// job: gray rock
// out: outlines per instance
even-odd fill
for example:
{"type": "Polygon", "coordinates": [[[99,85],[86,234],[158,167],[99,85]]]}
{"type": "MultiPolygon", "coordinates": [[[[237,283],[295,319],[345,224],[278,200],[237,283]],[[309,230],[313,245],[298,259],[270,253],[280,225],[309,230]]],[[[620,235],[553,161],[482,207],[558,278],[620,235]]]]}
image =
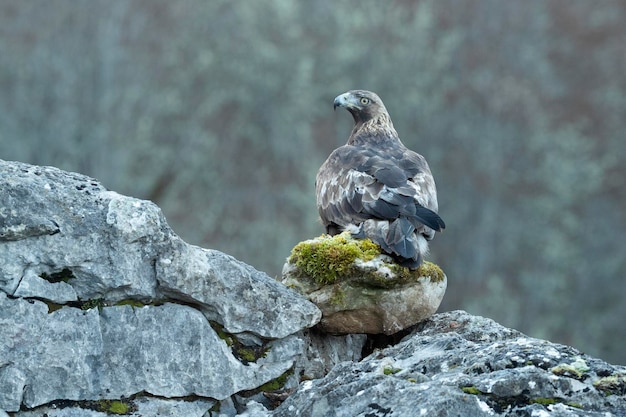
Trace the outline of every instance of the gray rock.
{"type": "Polygon", "coordinates": [[[195,401],[171,400],[159,398],[142,397],[135,400],[134,404],[138,409],[129,416],[136,417],[177,417],[181,416],[196,417],[201,417],[205,415],[209,409],[213,406],[215,402],[206,400],[199,399],[195,401]]]}
{"type": "Polygon", "coordinates": [[[13,412],[23,407],[44,407],[58,400],[79,401],[128,397],[140,392],[165,398],[195,396],[203,407],[209,402],[228,398],[240,392],[254,389],[286,372],[303,353],[304,341],[295,335],[318,322],[321,314],[315,306],[297,293],[281,285],[263,273],[225,254],[188,245],[173,233],[157,205],[108,191],[92,178],[56,169],[0,160],[0,328],[0,409],[13,412]],[[209,320],[222,325],[231,346],[218,336],[209,320]],[[250,350],[245,358],[236,352],[245,345],[253,345],[250,350]]]}
{"type": "Polygon", "coordinates": [[[435,315],[397,345],[376,352],[359,362],[345,362],[338,365],[324,378],[305,382],[272,415],[276,417],[309,416],[495,416],[626,416],[626,368],[612,365],[585,355],[570,347],[530,338],[518,332],[503,327],[490,320],[457,311],[435,315]],[[615,384],[609,386],[602,383],[608,379],[615,384]]]}
{"type": "Polygon", "coordinates": [[[209,319],[218,321],[230,333],[250,332],[266,338],[281,338],[317,323],[322,313],[311,303],[307,302],[296,292],[288,289],[265,274],[218,251],[199,248],[185,244],[181,241],[180,245],[173,247],[171,251],[162,253],[156,264],[156,273],[159,284],[159,290],[169,298],[193,303],[205,313],[209,319]],[[231,302],[225,302],[227,298],[232,298],[231,302]],[[284,320],[287,315],[290,320],[284,320]]]}
{"type": "Polygon", "coordinates": [[[93,357],[102,351],[102,339],[99,330],[99,320],[97,310],[84,311],[72,308],[65,308],[48,315],[47,305],[38,301],[29,301],[22,299],[10,299],[0,291],[0,320],[3,336],[0,340],[0,357],[5,364],[2,371],[21,376],[15,379],[1,378],[0,392],[12,392],[12,396],[0,404],[0,408],[9,411],[17,411],[22,403],[31,408],[59,398],[81,399],[86,392],[93,388],[91,362],[93,357]]]}
{"type": "MultiPolygon", "coordinates": [[[[260,393],[252,396],[248,395],[243,396],[237,395],[230,397],[237,403],[237,407],[242,413],[244,409],[249,415],[256,415],[261,406],[271,409],[275,408],[280,399],[286,397],[288,393],[296,390],[301,380],[306,380],[322,378],[337,364],[347,361],[359,361],[362,356],[362,350],[368,336],[362,334],[334,336],[326,334],[315,329],[307,329],[301,335],[297,335],[304,345],[302,355],[297,358],[293,368],[285,382],[281,387],[274,391],[260,393]]],[[[225,403],[222,402],[221,412],[223,412],[225,403]]],[[[225,414],[231,416],[239,414],[225,414]]]]}
{"type": "Polygon", "coordinates": [[[389,288],[364,287],[358,283],[350,282],[344,282],[338,285],[325,286],[308,295],[308,299],[317,305],[322,312],[322,318],[318,326],[328,333],[337,334],[360,333],[391,335],[418,323],[434,314],[442,301],[447,284],[447,279],[444,275],[443,280],[433,280],[427,275],[416,280],[389,288]],[[339,296],[341,301],[337,302],[339,296]]]}
{"type": "Polygon", "coordinates": [[[40,277],[31,270],[27,269],[12,296],[24,298],[35,298],[53,300],[58,303],[65,303],[79,300],[78,299],[76,292],[72,286],[63,281],[52,283],[40,277]]]}
{"type": "Polygon", "coordinates": [[[11,365],[10,362],[4,362],[7,358],[2,358],[3,362],[0,363],[0,417],[2,416],[2,408],[8,410],[19,410],[22,401],[22,397],[27,380],[27,378],[21,370],[11,365]]]}
{"type": "Polygon", "coordinates": [[[363,334],[342,335],[336,336],[323,333],[314,329],[306,330],[302,338],[305,343],[305,353],[296,363],[296,373],[307,379],[316,379],[321,378],[328,374],[333,367],[342,362],[348,361],[353,362],[359,361],[362,357],[362,353],[363,347],[367,340],[367,336],[363,334]]]}
{"type": "Polygon", "coordinates": [[[96,411],[75,406],[70,406],[61,408],[53,407],[41,407],[33,411],[27,411],[15,413],[15,417],[40,417],[44,416],[51,417],[110,417],[109,415],[103,412],[96,411]]]}
{"type": "MultiPolygon", "coordinates": [[[[210,416],[220,407],[222,417],[317,416],[394,416],[417,415],[460,416],[626,416],[626,367],[614,366],[581,353],[572,348],[528,337],[486,319],[459,312],[437,314],[419,325],[398,344],[378,350],[361,360],[365,335],[332,336],[309,328],[320,320],[320,311],[303,297],[228,255],[188,245],[171,231],[157,205],[107,191],[94,179],[52,168],[0,161],[0,415],[35,416],[103,416],[97,401],[122,399],[132,405],[130,416],[210,416]],[[282,382],[291,375],[271,397],[251,391],[279,376],[282,382]],[[296,390],[277,409],[271,409],[292,390],[296,390]]],[[[399,289],[386,303],[367,301],[389,312],[408,289],[383,273],[377,285],[385,290],[399,289]]],[[[410,309],[405,307],[378,328],[388,334],[416,321],[400,322],[410,309]]],[[[344,298],[356,299],[363,282],[357,275],[352,291],[342,287],[344,298]]],[[[302,280],[289,285],[309,287],[309,295],[322,287],[314,281],[302,280]]],[[[325,311],[327,318],[341,311],[325,311]]],[[[326,296],[337,301],[337,294],[326,296]]]]}
{"type": "Polygon", "coordinates": [[[281,338],[317,323],[321,314],[315,306],[293,291],[278,284],[265,274],[225,254],[188,245],[172,232],[158,207],[151,202],[124,196],[107,190],[94,179],[78,174],[65,172],[52,167],[42,167],[0,160],[0,176],[3,180],[0,191],[0,290],[12,296],[41,298],[61,305],[73,299],[86,300],[102,298],[113,303],[125,299],[134,299],[149,302],[156,299],[174,300],[193,304],[232,333],[248,332],[266,338],[281,338]],[[68,270],[71,278],[50,285],[38,278],[61,273],[68,270]],[[281,320],[288,315],[291,320],[281,320]]]}
{"type": "Polygon", "coordinates": [[[302,341],[294,336],[272,342],[265,357],[245,365],[235,358],[226,343],[220,339],[200,312],[190,307],[167,303],[161,306],[147,306],[140,308],[125,306],[95,308],[85,311],[75,308],[66,307],[49,314],[47,306],[43,302],[19,299],[11,300],[0,292],[0,321],[3,325],[3,337],[0,341],[0,355],[4,364],[0,370],[0,392],[7,393],[0,397],[0,410],[17,411],[21,405],[31,408],[59,399],[74,400],[91,400],[128,397],[142,391],[156,396],[169,397],[181,397],[192,395],[221,400],[240,391],[253,389],[279,376],[292,367],[296,357],[302,352],[302,341]]]}

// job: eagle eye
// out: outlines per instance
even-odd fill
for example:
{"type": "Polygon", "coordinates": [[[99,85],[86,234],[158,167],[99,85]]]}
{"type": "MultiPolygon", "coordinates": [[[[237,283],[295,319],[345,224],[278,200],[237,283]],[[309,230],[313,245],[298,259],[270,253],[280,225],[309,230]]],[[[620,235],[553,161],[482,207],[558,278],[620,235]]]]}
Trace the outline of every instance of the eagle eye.
{"type": "Polygon", "coordinates": [[[366,98],[367,97],[363,97],[360,99],[360,103],[363,105],[368,105],[370,103],[370,99],[366,98]]]}

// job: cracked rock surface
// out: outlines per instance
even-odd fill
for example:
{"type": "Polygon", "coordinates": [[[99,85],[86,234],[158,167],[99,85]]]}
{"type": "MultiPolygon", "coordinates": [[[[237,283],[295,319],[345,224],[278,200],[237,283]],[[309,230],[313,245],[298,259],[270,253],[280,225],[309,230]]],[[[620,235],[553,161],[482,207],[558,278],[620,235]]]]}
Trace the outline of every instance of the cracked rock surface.
{"type": "Polygon", "coordinates": [[[123,398],[142,393],[165,400],[192,396],[207,405],[201,415],[217,400],[225,399],[239,392],[256,388],[280,376],[294,366],[296,358],[303,353],[304,343],[297,334],[320,321],[320,312],[312,303],[264,274],[226,254],[189,245],[173,233],[156,204],[108,191],[93,178],[56,169],[0,160],[0,410],[11,412],[25,411],[59,400],[85,401],[123,398]],[[231,348],[233,339],[250,351],[245,361],[231,348]],[[229,335],[231,345],[218,334],[212,323],[219,325],[220,331],[229,335]]]}

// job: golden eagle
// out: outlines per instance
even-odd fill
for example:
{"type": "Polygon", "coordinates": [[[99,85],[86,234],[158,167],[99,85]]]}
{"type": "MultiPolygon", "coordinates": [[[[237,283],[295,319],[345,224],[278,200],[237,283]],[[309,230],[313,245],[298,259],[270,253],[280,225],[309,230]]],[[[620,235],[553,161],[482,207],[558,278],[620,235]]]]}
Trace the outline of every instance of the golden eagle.
{"type": "Polygon", "coordinates": [[[435,183],[428,165],[423,156],[406,148],[399,138],[382,100],[373,92],[362,90],[353,90],[340,95],[334,99],[334,108],[345,107],[354,117],[354,126],[347,143],[333,151],[318,171],[316,182],[317,207],[326,230],[331,236],[346,230],[357,238],[369,238],[404,266],[414,269],[423,263],[423,256],[428,250],[428,241],[433,239],[435,232],[445,228],[445,224],[437,213],[438,207],[435,183]]]}

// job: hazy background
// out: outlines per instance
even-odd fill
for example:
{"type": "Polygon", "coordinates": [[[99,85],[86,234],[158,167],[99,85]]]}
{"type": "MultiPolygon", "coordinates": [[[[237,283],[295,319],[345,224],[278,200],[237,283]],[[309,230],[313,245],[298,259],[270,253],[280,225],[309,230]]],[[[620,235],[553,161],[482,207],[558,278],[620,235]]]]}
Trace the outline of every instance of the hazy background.
{"type": "Polygon", "coordinates": [[[353,121],[347,111],[333,112],[332,98],[348,89],[370,89],[381,95],[405,144],[427,157],[439,187],[440,213],[449,227],[431,245],[431,259],[445,269],[450,283],[441,310],[462,309],[491,318],[532,335],[568,344],[615,363],[626,364],[626,251],[624,247],[626,232],[626,151],[626,1],[552,1],[448,0],[426,1],[274,1],[68,0],[0,1],[0,157],[81,172],[97,178],[109,189],[158,203],[174,230],[188,242],[226,252],[276,277],[295,243],[322,233],[315,208],[314,175],[328,154],[347,139],[353,121]]]}

